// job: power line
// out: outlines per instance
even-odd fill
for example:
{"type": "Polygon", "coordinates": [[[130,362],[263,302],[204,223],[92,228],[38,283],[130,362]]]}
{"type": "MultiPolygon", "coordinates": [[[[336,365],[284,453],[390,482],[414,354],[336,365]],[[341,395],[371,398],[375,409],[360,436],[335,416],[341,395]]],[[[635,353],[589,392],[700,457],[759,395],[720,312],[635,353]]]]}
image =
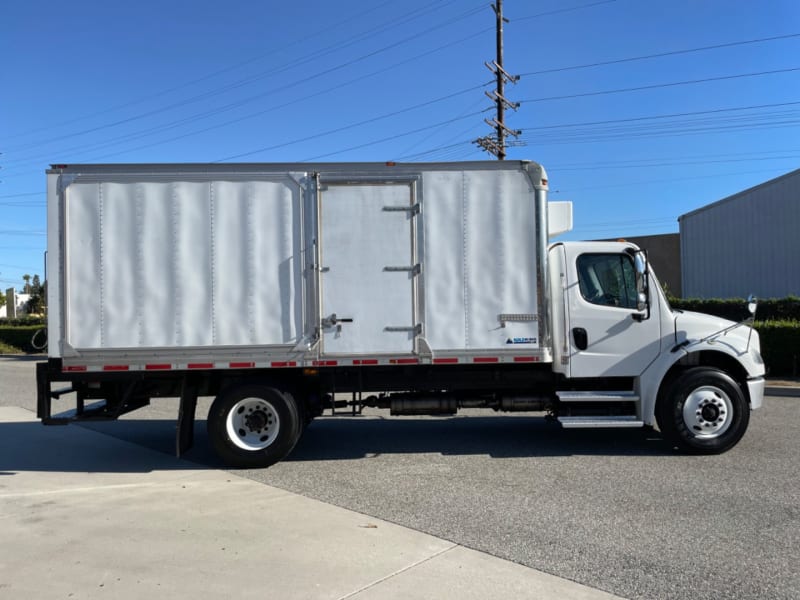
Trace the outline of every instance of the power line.
{"type": "Polygon", "coordinates": [[[0,235],[20,235],[43,236],[47,233],[43,231],[25,230],[0,230],[0,235]]]}
{"type": "Polygon", "coordinates": [[[742,171],[694,176],[672,177],[668,179],[664,179],[629,182],[620,182],[598,186],[581,187],[556,190],[554,193],[573,193],[577,191],[587,191],[600,189],[626,187],[642,185],[648,185],[664,183],[672,183],[695,180],[734,177],[744,175],[770,173],[774,175],[779,173],[777,169],[767,169],[748,171],[742,171]]]}
{"type": "Polygon", "coordinates": [[[800,101],[792,101],[790,102],[776,103],[714,109],[703,111],[695,111],[626,118],[620,119],[583,122],[553,125],[542,125],[533,127],[521,128],[525,131],[532,130],[540,131],[550,129],[577,127],[633,122],[649,120],[708,114],[758,109],[800,105],[800,101]]]}
{"type": "MultiPolygon", "coordinates": [[[[350,46],[356,43],[376,36],[391,29],[402,26],[414,20],[437,10],[443,6],[453,3],[453,0],[441,4],[442,0],[438,1],[439,6],[420,8],[407,13],[399,18],[394,18],[368,30],[355,35],[349,35],[346,42],[338,42],[310,52],[283,66],[268,70],[213,89],[198,95],[189,97],[183,104],[207,98],[284,71],[294,66],[305,64],[319,57],[350,46]]],[[[199,78],[115,107],[72,120],[66,123],[82,121],[137,104],[153,98],[163,96],[174,91],[204,81],[280,52],[299,44],[307,44],[308,39],[313,39],[322,34],[335,29],[339,25],[352,24],[355,15],[360,17],[386,5],[394,3],[388,0],[376,6],[360,10],[357,14],[344,19],[335,24],[329,24],[316,32],[297,40],[284,44],[280,47],[258,56],[219,70],[199,78]]],[[[14,139],[40,131],[53,129],[49,126],[25,133],[6,137],[6,139],[14,139]]]]}
{"type": "Polygon", "coordinates": [[[568,99],[619,93],[625,93],[653,89],[686,85],[751,77],[778,74],[799,71],[800,67],[790,68],[723,76],[705,78],[701,79],[650,85],[636,87],[615,89],[558,96],[546,97],[522,100],[522,102],[537,102],[568,99]]]}
{"type": "Polygon", "coordinates": [[[28,196],[40,195],[44,195],[47,193],[44,191],[40,192],[29,192],[13,194],[5,195],[0,195],[0,199],[12,198],[28,196]]]}
{"type": "Polygon", "coordinates": [[[308,161],[313,161],[358,149],[397,139],[418,133],[423,131],[427,131],[430,127],[435,127],[463,120],[483,113],[486,111],[478,111],[474,113],[460,117],[458,117],[402,133],[382,138],[340,150],[334,151],[308,158],[303,159],[303,162],[308,161]]]}
{"type": "Polygon", "coordinates": [[[551,132],[547,135],[541,135],[534,138],[538,144],[559,144],[580,142],[584,143],[600,141],[625,140],[653,137],[672,137],[705,133],[716,133],[730,131],[749,131],[800,126],[800,111],[788,116],[781,114],[769,116],[747,115],[734,119],[674,121],[660,124],[659,127],[643,126],[624,128],[589,129],[584,131],[560,132],[551,132]],[[765,121],[758,124],[757,120],[765,121]]]}
{"type": "Polygon", "coordinates": [[[646,164],[624,163],[617,164],[609,163],[601,165],[577,166],[550,166],[555,170],[560,172],[567,171],[585,170],[624,169],[665,167],[708,164],[717,164],[762,161],[787,160],[800,158],[800,154],[794,154],[796,155],[768,157],[757,157],[734,159],[700,160],[681,157],[669,159],[672,162],[652,163],[646,164]]]}
{"type": "Polygon", "coordinates": [[[714,45],[695,48],[671,51],[647,55],[571,66],[547,69],[529,72],[520,74],[523,76],[528,76],[598,67],[664,57],[732,47],[738,46],[793,38],[800,37],[800,33],[789,34],[769,37],[714,45]]]}
{"type": "MultiPolygon", "coordinates": [[[[330,135],[392,117],[421,108],[467,93],[483,88],[485,84],[475,86],[441,97],[412,106],[358,122],[322,132],[309,136],[282,143],[260,148],[219,159],[212,162],[223,162],[252,155],[260,152],[264,152],[330,135]]],[[[485,111],[479,111],[456,119],[457,120],[473,116],[480,114],[485,111]]],[[[453,122],[454,120],[444,121],[444,124],[453,122]]]]}
{"type": "Polygon", "coordinates": [[[519,17],[513,18],[515,22],[559,14],[606,4],[614,3],[617,0],[602,0],[599,1],[577,6],[549,11],[523,17],[519,17]]]}
{"type": "MultiPolygon", "coordinates": [[[[301,100],[305,101],[323,95],[377,75],[385,73],[390,70],[422,58],[427,58],[431,54],[467,41],[492,29],[488,28],[439,46],[432,50],[424,52],[350,80],[338,84],[312,94],[305,94],[301,100]]],[[[218,110],[214,110],[193,115],[167,125],[155,126],[139,132],[117,137],[112,140],[97,144],[79,146],[57,151],[62,154],[69,152],[91,149],[98,149],[116,145],[179,127],[211,115],[218,110]]],[[[144,145],[109,154],[104,154],[98,158],[105,158],[162,144],[207,132],[263,115],[288,106],[295,105],[300,101],[292,99],[280,104],[201,129],[192,131],[176,136],[144,145]]],[[[29,158],[7,161],[15,167],[19,167],[23,164],[35,163],[40,161],[29,158]]],[[[318,75],[312,75],[284,86],[280,92],[312,79],[318,75]]]]}
{"type": "MultiPolygon", "coordinates": [[[[234,87],[241,87],[244,83],[237,83],[232,86],[228,86],[144,112],[134,116],[75,132],[54,137],[47,140],[32,143],[12,150],[20,150],[42,145],[56,141],[108,129],[139,120],[177,108],[220,94],[234,87]]],[[[335,72],[403,45],[439,29],[445,28],[478,12],[481,8],[475,8],[412,35],[368,53],[360,55],[354,59],[341,63],[295,82],[294,85],[335,72]]],[[[204,116],[227,111],[258,100],[267,95],[274,94],[277,90],[269,90],[206,112],[204,116]]],[[[258,79],[277,74],[310,61],[319,56],[329,53],[321,50],[311,54],[309,58],[298,59],[280,68],[271,70],[265,75],[260,75],[258,79]]],[[[284,83],[279,91],[283,92],[287,87],[284,83]]],[[[352,39],[345,47],[353,44],[352,39]]],[[[250,78],[248,82],[256,79],[250,78]]]]}

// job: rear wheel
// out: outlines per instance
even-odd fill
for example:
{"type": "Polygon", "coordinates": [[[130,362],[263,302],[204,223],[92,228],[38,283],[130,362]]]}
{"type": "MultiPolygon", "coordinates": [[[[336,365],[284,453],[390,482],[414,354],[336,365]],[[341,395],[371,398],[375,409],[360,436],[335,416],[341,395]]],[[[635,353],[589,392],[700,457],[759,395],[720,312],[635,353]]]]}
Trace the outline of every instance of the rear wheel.
{"type": "Polygon", "coordinates": [[[289,454],[298,440],[302,429],[298,408],[292,396],[270,387],[256,384],[246,384],[225,391],[216,398],[209,411],[207,426],[210,439],[215,451],[228,466],[248,468],[266,467],[276,463],[289,454]]]}
{"type": "Polygon", "coordinates": [[[749,405],[739,385],[729,375],[715,368],[697,367],[683,372],[667,386],[658,400],[656,415],[659,428],[666,439],[683,451],[699,454],[716,454],[724,452],[733,447],[743,437],[749,422],[749,405]]]}

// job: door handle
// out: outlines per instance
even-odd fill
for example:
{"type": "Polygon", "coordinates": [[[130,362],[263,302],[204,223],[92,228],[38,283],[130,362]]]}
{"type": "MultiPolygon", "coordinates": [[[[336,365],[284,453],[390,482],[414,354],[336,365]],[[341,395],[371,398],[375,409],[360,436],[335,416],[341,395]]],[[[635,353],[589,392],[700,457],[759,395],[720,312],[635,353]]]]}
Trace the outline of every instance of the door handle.
{"type": "Polygon", "coordinates": [[[583,328],[577,327],[572,329],[574,344],[578,350],[585,350],[588,346],[588,332],[583,328]]]}
{"type": "Polygon", "coordinates": [[[352,323],[354,319],[346,317],[338,317],[335,312],[328,317],[322,319],[321,323],[324,328],[332,327],[338,324],[343,323],[352,323]]]}

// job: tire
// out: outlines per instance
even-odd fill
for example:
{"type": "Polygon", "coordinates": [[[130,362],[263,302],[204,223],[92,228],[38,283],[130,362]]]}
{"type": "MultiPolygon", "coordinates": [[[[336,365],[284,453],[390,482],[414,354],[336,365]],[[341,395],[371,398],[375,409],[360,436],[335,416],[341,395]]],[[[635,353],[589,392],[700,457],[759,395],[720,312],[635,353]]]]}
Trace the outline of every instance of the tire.
{"type": "Polygon", "coordinates": [[[210,440],[218,456],[229,466],[240,468],[262,468],[275,464],[289,454],[297,442],[302,431],[302,425],[297,406],[292,396],[264,385],[254,384],[245,384],[226,390],[215,399],[209,411],[207,425],[210,440]]]}
{"type": "Polygon", "coordinates": [[[682,451],[694,454],[720,454],[735,446],[743,436],[749,423],[750,409],[742,390],[735,380],[717,368],[697,367],[685,371],[667,385],[657,404],[656,417],[659,428],[665,439],[682,451]]]}

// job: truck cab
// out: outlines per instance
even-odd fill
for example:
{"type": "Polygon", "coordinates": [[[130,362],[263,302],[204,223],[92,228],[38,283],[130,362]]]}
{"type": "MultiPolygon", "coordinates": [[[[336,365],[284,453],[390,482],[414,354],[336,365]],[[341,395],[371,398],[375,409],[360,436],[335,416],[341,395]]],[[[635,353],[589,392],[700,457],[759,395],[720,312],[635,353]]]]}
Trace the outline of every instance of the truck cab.
{"type": "Polygon", "coordinates": [[[696,452],[721,452],[735,445],[746,430],[750,410],[761,406],[764,390],[764,368],[758,336],[746,323],[735,323],[707,315],[673,310],[642,250],[628,242],[564,242],[549,246],[548,263],[552,297],[551,324],[554,372],[562,374],[567,389],[557,391],[562,407],[558,417],[564,427],[632,427],[658,425],[665,437],[684,450],[696,452]]]}

